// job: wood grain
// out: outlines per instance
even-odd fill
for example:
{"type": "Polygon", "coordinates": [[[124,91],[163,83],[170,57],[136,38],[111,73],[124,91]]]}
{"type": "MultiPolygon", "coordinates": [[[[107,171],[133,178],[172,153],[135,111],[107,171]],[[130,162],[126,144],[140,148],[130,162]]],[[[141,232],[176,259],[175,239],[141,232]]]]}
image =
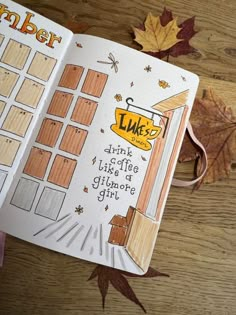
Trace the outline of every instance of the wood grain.
{"type": "MultiPolygon", "coordinates": [[[[228,179],[209,185],[204,185],[199,191],[192,193],[191,189],[171,187],[151,266],[169,274],[171,278],[156,278],[152,279],[136,278],[129,278],[129,282],[150,315],[232,315],[236,314],[236,218],[235,214],[236,204],[236,164],[233,164],[233,170],[228,179]]],[[[196,16],[196,28],[199,32],[190,42],[198,51],[193,54],[176,58],[170,57],[170,62],[201,75],[199,97],[203,89],[210,86],[231,106],[236,114],[235,92],[236,88],[236,69],[235,65],[236,43],[236,25],[235,20],[236,2],[232,0],[193,1],[159,0],[132,0],[114,2],[110,0],[49,0],[15,0],[61,24],[65,24],[68,19],[88,23],[90,27],[87,33],[113,40],[131,47],[138,48],[132,41],[130,25],[137,25],[144,20],[147,13],[160,14],[165,6],[173,11],[174,15],[179,17],[180,22],[189,17],[196,16]]],[[[136,305],[127,300],[110,286],[105,309],[102,309],[101,297],[97,287],[97,280],[86,281],[95,266],[94,264],[63,255],[8,236],[6,246],[6,254],[4,266],[0,272],[0,314],[50,315],[94,314],[113,315],[144,314],[136,305]]],[[[176,178],[192,178],[193,163],[185,163],[177,166],[176,178]]]]}
{"type": "Polygon", "coordinates": [[[31,49],[30,47],[14,40],[10,40],[5,50],[1,59],[1,62],[5,63],[13,67],[21,70],[22,69],[23,69],[26,62],[30,53],[31,49]]]}
{"type": "Polygon", "coordinates": [[[26,78],[23,82],[21,87],[17,95],[15,100],[20,103],[26,105],[30,107],[35,108],[37,107],[39,103],[41,98],[44,91],[44,85],[41,84],[33,80],[26,78]]]}
{"type": "Polygon", "coordinates": [[[77,88],[83,73],[84,69],[84,68],[79,66],[73,65],[68,65],[70,64],[66,65],[64,71],[60,80],[59,85],[60,87],[64,87],[70,89],[76,90],[77,88]]]}
{"type": "Polygon", "coordinates": [[[26,174],[37,178],[42,179],[44,178],[49,161],[51,156],[51,152],[35,147],[34,146],[31,150],[23,171],[26,174]]]}
{"type": "Polygon", "coordinates": [[[17,73],[10,71],[7,69],[3,67],[0,67],[0,95],[4,96],[5,97],[9,97],[15,86],[19,78],[19,76],[17,73]]]}
{"type": "Polygon", "coordinates": [[[6,102],[5,102],[1,100],[0,101],[0,118],[5,108],[6,102]]]}
{"type": "Polygon", "coordinates": [[[72,101],[74,96],[70,93],[66,93],[61,91],[56,91],[53,96],[52,100],[49,106],[47,113],[53,115],[58,116],[63,118],[66,116],[72,101]]]}
{"type": "Polygon", "coordinates": [[[37,51],[30,66],[27,73],[44,81],[48,81],[56,64],[57,60],[41,53],[37,51]]]}
{"type": "Polygon", "coordinates": [[[48,181],[55,184],[56,185],[68,188],[72,179],[75,168],[77,164],[77,161],[73,159],[70,159],[64,156],[58,155],[56,155],[48,177],[48,181]]]}
{"type": "Polygon", "coordinates": [[[2,129],[10,132],[20,136],[24,137],[26,133],[31,121],[33,116],[30,112],[23,110],[23,109],[16,106],[12,106],[9,111],[3,124],[2,129]]]}
{"type": "Polygon", "coordinates": [[[43,144],[50,147],[54,147],[56,143],[63,125],[63,123],[52,119],[46,118],[45,118],[42,123],[40,130],[36,139],[36,142],[43,144]]]}

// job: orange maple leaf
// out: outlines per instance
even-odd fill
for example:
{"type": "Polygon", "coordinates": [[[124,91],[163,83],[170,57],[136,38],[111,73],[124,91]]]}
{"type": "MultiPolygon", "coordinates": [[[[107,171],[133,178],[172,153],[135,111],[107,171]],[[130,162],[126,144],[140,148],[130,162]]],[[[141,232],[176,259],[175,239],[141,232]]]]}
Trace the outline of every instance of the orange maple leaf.
{"type": "Polygon", "coordinates": [[[177,24],[177,19],[170,20],[167,25],[163,26],[161,25],[160,17],[156,17],[149,13],[146,19],[144,25],[146,30],[142,30],[138,28],[133,28],[135,36],[135,41],[139,43],[143,47],[142,51],[155,53],[156,52],[164,51],[170,48],[183,39],[177,38],[177,35],[181,29],[177,24]]]}

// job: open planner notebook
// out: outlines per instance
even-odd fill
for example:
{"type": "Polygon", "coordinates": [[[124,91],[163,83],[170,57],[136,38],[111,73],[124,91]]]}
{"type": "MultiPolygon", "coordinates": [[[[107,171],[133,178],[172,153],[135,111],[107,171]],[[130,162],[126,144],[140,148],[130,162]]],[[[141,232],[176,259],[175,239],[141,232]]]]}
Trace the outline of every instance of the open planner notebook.
{"type": "Polygon", "coordinates": [[[114,42],[88,35],[75,35],[70,31],[19,5],[7,0],[0,2],[0,230],[35,244],[76,257],[138,274],[144,274],[149,266],[171,181],[198,84],[198,77],[194,74],[114,42]]]}

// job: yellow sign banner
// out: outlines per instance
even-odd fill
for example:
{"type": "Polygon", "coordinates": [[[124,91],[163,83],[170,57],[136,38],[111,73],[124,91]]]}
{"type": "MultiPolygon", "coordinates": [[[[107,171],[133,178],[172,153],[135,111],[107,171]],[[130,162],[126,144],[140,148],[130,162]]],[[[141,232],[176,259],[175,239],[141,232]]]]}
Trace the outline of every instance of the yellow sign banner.
{"type": "Polygon", "coordinates": [[[133,145],[141,149],[146,151],[151,150],[152,146],[149,140],[152,140],[158,137],[162,129],[160,126],[155,126],[153,119],[148,118],[140,114],[133,112],[120,108],[116,108],[115,115],[116,123],[111,126],[111,130],[133,145]]]}

